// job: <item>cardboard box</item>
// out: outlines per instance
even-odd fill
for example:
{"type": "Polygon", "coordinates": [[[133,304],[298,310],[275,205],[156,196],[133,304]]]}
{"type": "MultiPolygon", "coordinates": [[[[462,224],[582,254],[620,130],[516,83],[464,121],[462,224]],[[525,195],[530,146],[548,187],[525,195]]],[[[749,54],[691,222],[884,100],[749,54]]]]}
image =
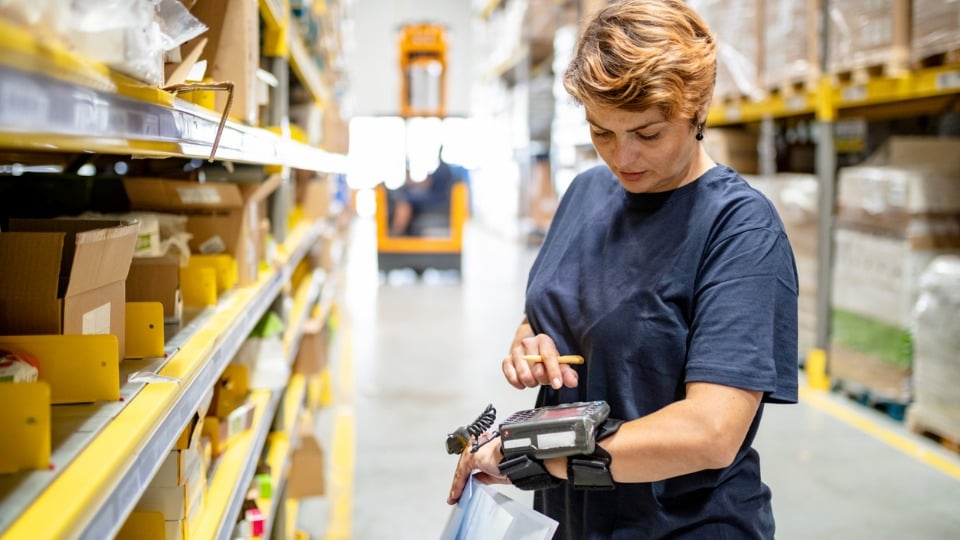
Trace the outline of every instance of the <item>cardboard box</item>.
{"type": "Polygon", "coordinates": [[[332,178],[328,175],[322,175],[306,179],[298,179],[298,201],[303,207],[303,217],[309,221],[313,221],[329,217],[331,213],[330,206],[334,196],[335,188],[332,178]]]}
{"type": "Polygon", "coordinates": [[[960,253],[960,236],[945,239],[936,246],[930,244],[935,238],[928,236],[920,236],[912,238],[900,238],[868,231],[841,227],[834,232],[835,256],[833,272],[832,303],[833,307],[901,328],[910,328],[913,308],[918,296],[920,276],[929,263],[937,256],[960,253]]]}
{"type": "Polygon", "coordinates": [[[287,497],[295,499],[325,495],[325,460],[323,450],[316,438],[312,434],[304,433],[300,435],[298,448],[294,450],[291,460],[289,476],[287,482],[287,497]]]}
{"type": "Polygon", "coordinates": [[[758,135],[744,130],[732,128],[709,128],[704,133],[703,145],[709,156],[718,163],[729,166],[741,174],[756,174],[758,170],[758,135]]]}
{"type": "Polygon", "coordinates": [[[164,460],[151,482],[149,487],[170,487],[183,485],[190,479],[190,475],[195,472],[198,463],[202,463],[202,458],[199,448],[191,448],[181,450],[177,449],[171,450],[168,455],[164,460]]]}
{"type": "MultiPolygon", "coordinates": [[[[223,2],[204,1],[196,2],[191,10],[192,14],[208,27],[209,31],[183,45],[184,50],[189,50],[200,40],[208,40],[199,59],[208,63],[207,77],[216,82],[229,81],[234,82],[233,101],[229,116],[251,125],[259,125],[259,111],[257,91],[257,72],[260,67],[260,49],[259,8],[257,0],[232,0],[223,2]]],[[[226,106],[227,96],[226,92],[216,92],[216,111],[223,112],[226,106]]]]}
{"type": "Polygon", "coordinates": [[[7,335],[28,334],[113,334],[118,338],[120,359],[124,357],[125,313],[125,284],[137,240],[138,224],[120,221],[71,219],[55,220],[10,219],[10,232],[0,233],[0,333],[7,335]]]}
{"type": "Polygon", "coordinates": [[[163,513],[165,521],[186,519],[198,498],[201,497],[206,484],[206,480],[201,459],[195,459],[190,461],[185,480],[182,484],[170,486],[157,486],[152,483],[144,492],[134,509],[138,511],[151,511],[163,513]]]}
{"type": "Polygon", "coordinates": [[[311,319],[304,324],[302,337],[293,368],[294,373],[306,375],[313,375],[318,374],[324,370],[328,363],[329,342],[328,335],[328,329],[324,322],[318,319],[311,319]]]}
{"type": "Polygon", "coordinates": [[[868,2],[861,0],[831,0],[829,23],[828,67],[831,73],[840,73],[882,65],[887,76],[896,75],[906,69],[910,43],[910,0],[872,0],[868,2]]]}
{"type": "Polygon", "coordinates": [[[182,317],[183,304],[180,289],[180,268],[178,255],[168,255],[157,257],[135,257],[132,261],[130,271],[126,280],[126,301],[131,302],[160,302],[164,309],[164,318],[166,323],[177,323],[181,321],[182,317]]]}
{"type": "Polygon", "coordinates": [[[235,257],[238,267],[238,283],[245,286],[257,281],[259,265],[257,244],[266,241],[260,237],[260,221],[266,214],[266,198],[282,184],[281,175],[274,175],[261,183],[194,182],[145,178],[124,179],[124,188],[134,209],[162,211],[187,215],[187,232],[191,234],[190,248],[192,252],[204,254],[225,253],[235,257]]]}
{"type": "Polygon", "coordinates": [[[960,138],[917,136],[896,136],[890,138],[860,166],[841,168],[838,182],[838,203],[842,214],[851,219],[870,219],[877,217],[888,224],[892,219],[901,220],[914,214],[956,214],[960,212],[960,138]]]}

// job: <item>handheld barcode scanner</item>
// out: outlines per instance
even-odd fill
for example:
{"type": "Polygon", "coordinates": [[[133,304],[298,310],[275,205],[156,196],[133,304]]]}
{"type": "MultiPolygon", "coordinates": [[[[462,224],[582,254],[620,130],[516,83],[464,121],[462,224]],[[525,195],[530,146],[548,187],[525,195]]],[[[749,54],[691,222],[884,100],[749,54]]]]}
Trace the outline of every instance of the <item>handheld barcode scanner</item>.
{"type": "Polygon", "coordinates": [[[504,457],[522,454],[530,455],[538,459],[544,459],[575,454],[589,454],[594,452],[597,428],[608,418],[610,407],[605,401],[593,401],[558,405],[520,411],[513,414],[500,424],[500,433],[504,457]]]}

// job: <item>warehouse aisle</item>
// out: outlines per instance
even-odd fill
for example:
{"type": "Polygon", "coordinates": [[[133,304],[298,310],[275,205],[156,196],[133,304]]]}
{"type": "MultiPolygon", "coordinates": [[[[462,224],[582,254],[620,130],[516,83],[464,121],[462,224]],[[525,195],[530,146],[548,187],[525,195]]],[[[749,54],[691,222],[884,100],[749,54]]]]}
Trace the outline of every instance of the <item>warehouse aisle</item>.
{"type": "MultiPolygon", "coordinates": [[[[422,283],[399,271],[384,281],[376,271],[373,221],[359,220],[354,226],[343,310],[349,354],[336,377],[351,388],[338,392],[339,411],[349,410],[355,437],[327,451],[331,468],[353,466],[352,485],[331,491],[323,501],[306,505],[299,520],[317,538],[417,540],[437,538],[451,510],[444,502],[455,460],[444,449],[445,434],[475,418],[489,402],[497,406],[499,417],[533,403],[534,391],[520,392],[506,385],[498,366],[521,315],[523,286],[534,251],[473,226],[466,231],[463,280],[429,272],[422,283]],[[347,515],[334,508],[349,508],[347,515]]],[[[779,539],[828,538],[849,539],[952,538],[960,528],[960,457],[911,434],[899,424],[838,396],[805,390],[799,406],[768,406],[758,445],[763,461],[765,480],[773,487],[779,539]]],[[[507,487],[506,493],[527,502],[530,495],[507,487]]]]}

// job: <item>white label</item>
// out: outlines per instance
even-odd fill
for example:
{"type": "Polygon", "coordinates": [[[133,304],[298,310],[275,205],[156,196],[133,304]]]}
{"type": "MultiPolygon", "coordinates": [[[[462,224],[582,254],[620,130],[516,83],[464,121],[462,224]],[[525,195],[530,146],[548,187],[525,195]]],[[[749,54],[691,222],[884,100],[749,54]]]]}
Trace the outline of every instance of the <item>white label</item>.
{"type": "Polygon", "coordinates": [[[867,90],[864,85],[855,85],[842,89],[842,96],[844,102],[853,102],[866,100],[868,96],[867,90]]]}
{"type": "Polygon", "coordinates": [[[805,109],[807,105],[807,100],[805,96],[792,96],[786,100],[786,108],[791,111],[796,111],[805,109]]]}
{"type": "Polygon", "coordinates": [[[956,71],[946,71],[937,75],[935,84],[938,90],[954,89],[960,87],[960,72],[956,71]]]}
{"type": "Polygon", "coordinates": [[[538,448],[544,450],[556,448],[560,448],[573,447],[576,442],[576,434],[572,431],[563,431],[565,432],[547,433],[538,435],[538,448]]]}
{"type": "Polygon", "coordinates": [[[731,105],[726,107],[724,112],[727,120],[735,121],[741,119],[741,110],[739,106],[731,105]]]}
{"type": "Polygon", "coordinates": [[[82,335],[101,334],[110,334],[110,323],[111,305],[109,302],[83,314],[82,319],[82,335]]]}
{"type": "Polygon", "coordinates": [[[521,438],[517,439],[506,439],[502,441],[502,446],[506,449],[510,449],[527,447],[531,445],[531,440],[528,438],[521,438]]]}
{"type": "Polygon", "coordinates": [[[204,187],[185,187],[177,188],[178,195],[182,203],[191,204],[218,204],[222,201],[217,190],[212,187],[206,186],[204,187]]]}

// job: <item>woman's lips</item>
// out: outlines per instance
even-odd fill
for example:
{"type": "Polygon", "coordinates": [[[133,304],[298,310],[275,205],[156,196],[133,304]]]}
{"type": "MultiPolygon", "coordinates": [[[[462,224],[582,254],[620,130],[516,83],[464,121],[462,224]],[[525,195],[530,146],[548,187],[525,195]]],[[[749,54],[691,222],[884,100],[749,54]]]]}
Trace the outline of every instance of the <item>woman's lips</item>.
{"type": "Polygon", "coordinates": [[[636,182],[642,180],[646,175],[646,171],[635,172],[631,172],[621,171],[620,175],[623,180],[627,182],[636,182]]]}

